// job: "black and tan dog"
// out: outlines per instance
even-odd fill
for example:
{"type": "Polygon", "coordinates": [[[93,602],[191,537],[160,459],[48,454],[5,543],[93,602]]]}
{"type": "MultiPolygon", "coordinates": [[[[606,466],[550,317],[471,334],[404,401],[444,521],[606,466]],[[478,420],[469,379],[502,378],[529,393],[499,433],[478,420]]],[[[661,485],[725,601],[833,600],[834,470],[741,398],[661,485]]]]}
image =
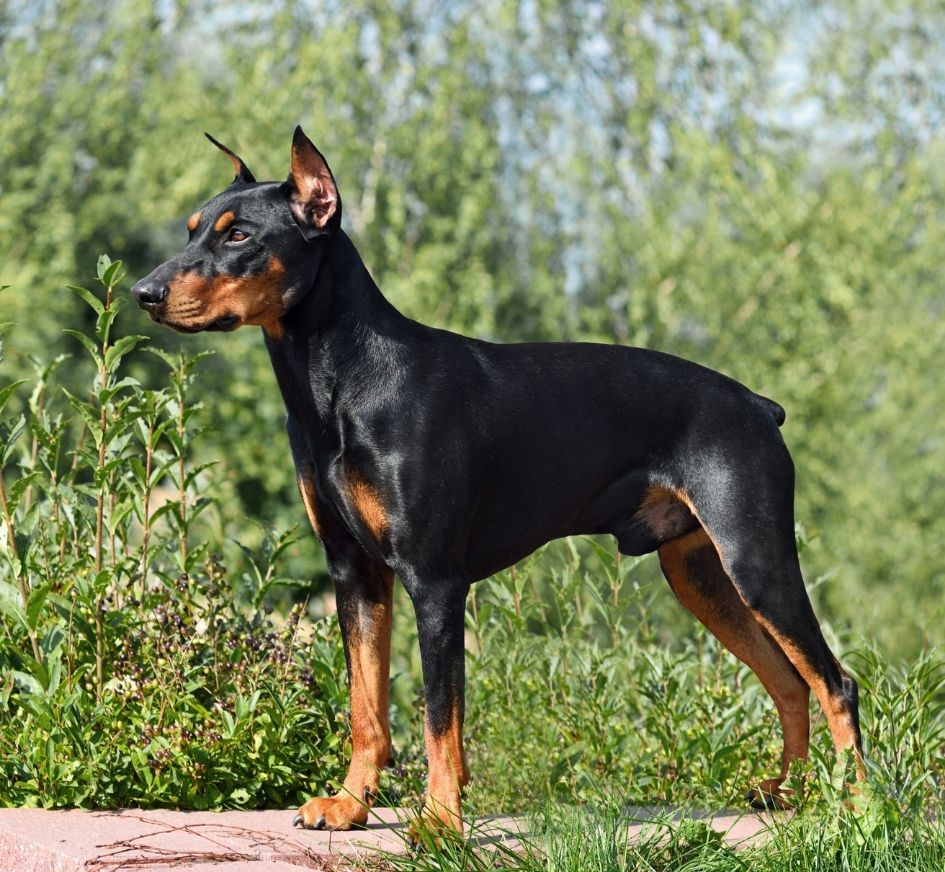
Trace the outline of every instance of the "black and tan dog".
{"type": "Polygon", "coordinates": [[[777,705],[784,736],[781,773],[751,793],[754,804],[783,805],[781,786],[792,760],[808,756],[810,689],[824,710],[837,750],[851,748],[862,766],[856,685],[829,651],[805,591],[794,540],[794,467],[779,431],[783,408],[721,374],[669,355],[643,349],[579,343],[492,344],[421,325],[402,316],[383,297],[341,225],[341,199],[327,162],[298,127],[287,181],[258,183],[240,158],[223,146],[238,173],[231,185],[190,217],[187,247],[132,288],[132,295],[154,320],[184,332],[232,330],[247,323],[260,326],[287,409],[287,428],[301,495],[312,526],[324,545],[335,588],[350,680],[353,754],[341,794],[306,802],[294,821],[306,827],[344,829],[363,823],[392,749],[387,716],[393,577],[399,577],[416,609],[424,679],[429,779],[425,815],[429,822],[461,829],[460,792],[469,777],[463,746],[465,601],[470,585],[518,561],[549,540],[577,533],[611,533],[624,555],[658,552],[662,568],[679,601],[756,674],[777,705]]]}

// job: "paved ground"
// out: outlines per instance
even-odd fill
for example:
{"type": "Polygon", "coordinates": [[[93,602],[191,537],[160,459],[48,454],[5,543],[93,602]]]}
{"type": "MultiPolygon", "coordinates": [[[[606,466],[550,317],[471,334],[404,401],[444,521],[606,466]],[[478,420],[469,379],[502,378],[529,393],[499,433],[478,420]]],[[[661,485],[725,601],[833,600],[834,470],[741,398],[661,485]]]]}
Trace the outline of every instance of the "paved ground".
{"type": "MultiPolygon", "coordinates": [[[[404,810],[376,809],[367,829],[343,834],[292,829],[292,811],[215,812],[145,811],[131,809],[108,812],[0,809],[0,872],[170,872],[298,872],[302,869],[326,870],[346,865],[346,859],[380,850],[392,853],[406,850],[403,834],[407,814],[404,810]]],[[[771,819],[763,815],[722,814],[705,817],[731,846],[748,845],[764,839],[771,819]]],[[[523,825],[516,819],[499,817],[477,822],[473,836],[483,847],[500,839],[515,845],[515,834],[521,834],[523,825]]],[[[642,823],[632,825],[631,832],[638,831],[655,811],[642,809],[633,816],[642,823]]]]}

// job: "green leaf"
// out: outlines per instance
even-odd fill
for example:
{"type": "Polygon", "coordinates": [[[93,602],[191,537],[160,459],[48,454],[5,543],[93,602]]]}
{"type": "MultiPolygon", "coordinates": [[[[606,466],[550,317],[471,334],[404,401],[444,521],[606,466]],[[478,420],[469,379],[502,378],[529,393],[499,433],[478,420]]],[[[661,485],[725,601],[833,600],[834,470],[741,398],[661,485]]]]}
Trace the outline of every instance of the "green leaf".
{"type": "Polygon", "coordinates": [[[97,444],[101,440],[100,426],[100,422],[88,404],[72,394],[64,387],[63,392],[67,397],[74,410],[83,418],[87,425],[97,444]]]}
{"type": "Polygon", "coordinates": [[[57,657],[51,660],[49,668],[49,680],[46,689],[47,696],[53,696],[59,688],[62,672],[62,660],[57,657]]]}
{"type": "Polygon", "coordinates": [[[130,752],[129,756],[133,767],[141,780],[150,788],[153,781],[153,773],[148,763],[148,758],[145,752],[139,748],[133,748],[130,752]]]}
{"type": "Polygon", "coordinates": [[[22,656],[23,663],[31,672],[43,690],[49,687],[49,673],[45,664],[24,653],[22,656]]]}
{"type": "MultiPolygon", "coordinates": [[[[102,283],[108,287],[112,287],[116,284],[123,278],[122,267],[123,265],[121,260],[117,260],[110,263],[99,276],[102,283]]],[[[102,263],[102,258],[108,257],[104,255],[99,260],[100,268],[102,263]]]]}
{"type": "Polygon", "coordinates": [[[20,379],[0,389],[0,412],[2,412],[10,398],[18,387],[26,382],[26,379],[20,379]]]}
{"type": "Polygon", "coordinates": [[[20,601],[19,591],[11,584],[7,582],[0,582],[0,611],[10,619],[25,629],[29,627],[25,613],[20,601]]]}
{"type": "Polygon", "coordinates": [[[26,622],[29,629],[35,630],[38,624],[42,609],[50,590],[50,586],[48,583],[33,589],[30,594],[27,603],[25,611],[26,622]]]}
{"type": "Polygon", "coordinates": [[[221,711],[221,717],[223,721],[226,735],[227,737],[232,738],[235,731],[235,723],[233,717],[226,709],[221,711]]]}
{"type": "Polygon", "coordinates": [[[107,343],[111,326],[118,313],[116,306],[112,306],[102,312],[98,317],[95,328],[95,333],[97,338],[103,345],[107,343]]]}
{"type": "Polygon", "coordinates": [[[110,371],[114,371],[122,357],[143,341],[147,341],[148,337],[143,335],[129,335],[117,340],[115,344],[108,349],[105,354],[105,365],[110,371]]]}
{"type": "MultiPolygon", "coordinates": [[[[12,674],[16,682],[31,694],[42,694],[43,688],[33,675],[15,669],[12,674]]],[[[34,698],[27,700],[23,700],[23,703],[34,709],[38,715],[48,714],[48,709],[39,699],[34,698]]]]}
{"type": "Polygon", "coordinates": [[[151,514],[150,519],[152,525],[156,524],[165,514],[176,514],[179,505],[179,501],[169,500],[162,504],[151,514]]]}
{"type": "Polygon", "coordinates": [[[230,793],[230,798],[236,805],[244,805],[250,801],[250,793],[244,788],[237,788],[230,793]]]}
{"type": "Polygon", "coordinates": [[[63,332],[74,337],[80,341],[92,357],[98,369],[102,366],[102,359],[100,355],[100,348],[90,337],[80,331],[72,329],[65,329],[63,332]]]}
{"type": "Polygon", "coordinates": [[[10,486],[7,494],[8,500],[8,506],[11,516],[19,504],[26,491],[42,474],[38,471],[33,471],[19,478],[10,486]]]}
{"type": "Polygon", "coordinates": [[[105,277],[106,273],[113,263],[108,255],[103,253],[98,257],[96,266],[98,279],[104,283],[105,283],[105,277]]]}
{"type": "Polygon", "coordinates": [[[132,502],[127,502],[119,506],[109,517],[107,526],[109,533],[113,535],[119,530],[130,513],[134,510],[135,506],[132,502]]]}
{"type": "Polygon", "coordinates": [[[15,682],[12,672],[9,672],[3,680],[2,688],[0,686],[0,707],[5,708],[8,706],[11,695],[15,687],[15,682]]]}
{"type": "Polygon", "coordinates": [[[16,444],[26,427],[26,417],[20,414],[9,427],[7,432],[0,443],[0,466],[4,466],[16,448],[16,444]]]}
{"type": "Polygon", "coordinates": [[[68,289],[74,292],[80,297],[99,315],[105,310],[105,306],[104,302],[90,290],[80,286],[72,285],[67,285],[68,289]]]}

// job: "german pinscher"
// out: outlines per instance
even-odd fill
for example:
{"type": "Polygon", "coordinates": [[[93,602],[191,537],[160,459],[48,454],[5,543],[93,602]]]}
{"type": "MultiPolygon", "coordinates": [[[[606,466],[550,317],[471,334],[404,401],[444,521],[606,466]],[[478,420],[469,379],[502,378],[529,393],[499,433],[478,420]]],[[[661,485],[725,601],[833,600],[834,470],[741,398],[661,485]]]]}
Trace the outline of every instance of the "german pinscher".
{"type": "Polygon", "coordinates": [[[837,751],[850,748],[862,769],[857,686],[828,649],[804,588],[794,537],[794,466],[779,432],[783,408],[720,373],[657,351],[586,343],[492,344],[424,326],[401,315],[382,295],[341,225],[342,201],[326,159],[297,127],[287,181],[258,183],[241,158],[219,143],[237,171],[233,183],[188,219],[189,241],[183,251],[135,284],[130,293],[153,320],[182,332],[229,331],[247,324],[260,325],[287,411],[286,423],[298,484],[311,525],[323,544],[334,585],[350,683],[353,752],[343,790],[335,797],[310,799],[293,821],[307,828],[345,829],[364,823],[392,749],[387,716],[393,577],[398,576],[416,608],[425,695],[428,791],[422,823],[461,830],[460,792],[470,777],[463,749],[465,600],[471,584],[515,563],[547,541],[574,534],[612,533],[623,555],[657,554],[676,597],[736,656],[753,670],[776,704],[784,736],[781,772],[748,794],[754,805],[784,806],[789,800],[781,786],[791,761],[808,757],[810,689],[824,711],[837,751]]]}

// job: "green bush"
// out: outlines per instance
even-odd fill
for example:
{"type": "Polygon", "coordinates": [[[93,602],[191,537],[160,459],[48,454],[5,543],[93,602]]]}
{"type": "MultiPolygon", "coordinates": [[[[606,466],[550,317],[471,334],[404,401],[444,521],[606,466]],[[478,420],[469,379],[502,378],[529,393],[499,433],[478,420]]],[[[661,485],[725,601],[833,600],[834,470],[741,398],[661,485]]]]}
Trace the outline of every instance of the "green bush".
{"type": "MultiPolygon", "coordinates": [[[[98,273],[105,299],[83,288],[73,288],[95,314],[93,335],[71,331],[87,350],[87,360],[73,362],[89,375],[85,397],[54,389],[55,369],[65,362],[61,357],[41,368],[22,413],[5,416],[0,425],[0,507],[4,545],[0,584],[3,634],[0,638],[0,711],[0,803],[54,806],[166,805],[196,808],[283,806],[299,803],[344,772],[346,687],[339,633],[335,619],[308,621],[301,605],[278,617],[264,601],[274,588],[289,582],[277,573],[278,560],[297,537],[266,530],[259,550],[246,549],[240,568],[226,567],[208,540],[218,499],[212,466],[189,466],[191,446],[203,434],[189,392],[197,359],[157,352],[168,368],[168,386],[151,391],[123,373],[124,358],[141,345],[142,336],[113,337],[112,327],[125,299],[112,295],[121,277],[121,263],[100,259],[98,273]]],[[[14,405],[18,383],[0,390],[0,408],[14,405]]]]}

